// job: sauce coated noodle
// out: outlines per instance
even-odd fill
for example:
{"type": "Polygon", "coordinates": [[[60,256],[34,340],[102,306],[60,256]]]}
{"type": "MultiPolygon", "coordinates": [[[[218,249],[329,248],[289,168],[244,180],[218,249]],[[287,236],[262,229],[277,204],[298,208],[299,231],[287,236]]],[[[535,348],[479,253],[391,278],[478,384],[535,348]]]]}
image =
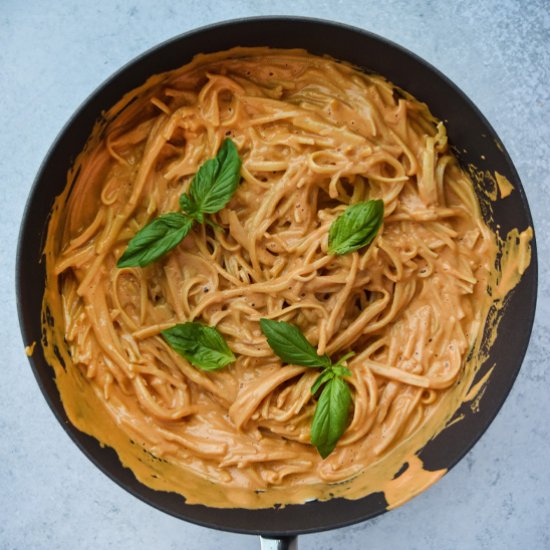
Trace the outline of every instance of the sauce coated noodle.
{"type": "Polygon", "coordinates": [[[417,448],[435,434],[454,410],[450,395],[463,373],[465,357],[483,329],[487,309],[479,306],[485,299],[497,249],[495,237],[483,221],[472,183],[448,148],[445,126],[433,118],[427,107],[379,76],[366,75],[347,65],[299,51],[240,49],[199,57],[181,69],[154,77],[106,113],[76,164],[77,182],[60,198],[50,226],[47,249],[49,285],[45,303],[57,319],[52,339],[66,340],[70,354],[64,354],[67,371],[58,368],[58,384],[72,422],[114,448],[146,485],[180,492],[190,501],[216,506],[261,507],[347,493],[330,484],[355,478],[354,499],[377,487],[372,479],[391,480],[406,455],[397,453],[414,437],[417,448]],[[178,198],[205,159],[212,158],[227,135],[236,143],[243,161],[240,187],[226,208],[211,217],[224,231],[198,226],[167,256],[146,268],[116,268],[116,262],[135,232],[161,213],[178,210],[178,198]],[[309,390],[319,372],[302,367],[284,366],[270,349],[258,325],[261,316],[297,324],[319,351],[336,358],[351,350],[357,353],[350,362],[353,409],[350,425],[334,452],[324,461],[308,441],[315,401],[309,390]],[[225,370],[206,373],[193,367],[166,344],[159,331],[190,319],[217,327],[238,359],[225,370]],[[382,198],[386,207],[383,228],[370,246],[342,256],[327,256],[327,235],[331,222],[352,202],[382,198]]]}

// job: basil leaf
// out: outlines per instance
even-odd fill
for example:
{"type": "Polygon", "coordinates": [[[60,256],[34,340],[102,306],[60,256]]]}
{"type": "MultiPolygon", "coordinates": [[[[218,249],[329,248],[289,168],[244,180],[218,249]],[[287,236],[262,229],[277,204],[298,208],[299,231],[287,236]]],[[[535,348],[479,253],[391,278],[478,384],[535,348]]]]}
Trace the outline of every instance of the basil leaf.
{"type": "Polygon", "coordinates": [[[235,361],[235,356],[217,329],[199,323],[191,322],[182,324],[178,324],[161,332],[162,336],[171,347],[196,367],[208,371],[218,370],[235,361]]]}
{"type": "Polygon", "coordinates": [[[223,143],[214,159],[209,160],[202,164],[192,181],[189,194],[183,193],[179,199],[180,207],[185,213],[170,213],[159,217],[143,228],[130,241],[127,248],[117,263],[117,267],[121,268],[126,267],[145,266],[159,258],[174,248],[187,235],[195,221],[201,223],[206,222],[217,228],[215,223],[204,218],[204,213],[214,213],[222,209],[232,197],[240,180],[240,173],[241,161],[236,147],[231,140],[226,139],[223,143]]]}
{"type": "Polygon", "coordinates": [[[260,326],[262,331],[267,338],[267,341],[272,350],[286,363],[296,365],[311,367],[320,367],[327,368],[331,366],[331,360],[327,355],[319,356],[314,348],[307,340],[298,327],[283,321],[276,321],[263,318],[260,321],[260,326]]]}
{"type": "Polygon", "coordinates": [[[348,424],[349,411],[352,400],[351,393],[348,384],[338,377],[334,377],[328,381],[324,387],[317,404],[311,428],[311,442],[317,449],[324,460],[334,449],[338,441],[345,431],[348,424]]]}
{"type": "Polygon", "coordinates": [[[171,212],[160,216],[139,230],[129,242],[127,249],[119,259],[116,266],[120,268],[126,267],[145,266],[155,261],[178,245],[189,232],[193,224],[193,220],[183,214],[171,212]]]}
{"type": "Polygon", "coordinates": [[[331,366],[331,371],[337,376],[341,377],[346,376],[352,376],[352,372],[346,367],[338,364],[332,367],[331,366]]]}
{"type": "Polygon", "coordinates": [[[383,220],[384,210],[384,204],[382,200],[370,200],[366,202],[361,202],[350,206],[332,223],[329,231],[328,244],[328,253],[336,255],[342,255],[359,249],[371,243],[377,234],[383,220]]]}
{"type": "Polygon", "coordinates": [[[181,208],[186,214],[192,218],[196,219],[199,223],[203,223],[204,219],[203,215],[199,210],[193,199],[187,194],[183,193],[179,199],[179,203],[181,208]]]}
{"type": "Polygon", "coordinates": [[[190,187],[190,196],[196,206],[197,212],[201,214],[218,212],[228,203],[235,191],[240,180],[240,171],[241,163],[236,146],[231,140],[225,139],[215,158],[208,160],[203,163],[194,177],[190,187]]]}
{"type": "Polygon", "coordinates": [[[352,376],[352,372],[346,367],[338,364],[324,369],[314,383],[311,388],[311,392],[313,395],[316,394],[320,387],[325,383],[336,376],[341,377],[348,376],[352,376]]]}
{"type": "Polygon", "coordinates": [[[318,377],[315,381],[311,388],[311,392],[314,396],[322,385],[333,378],[334,378],[335,374],[331,369],[325,369],[318,377]]]}

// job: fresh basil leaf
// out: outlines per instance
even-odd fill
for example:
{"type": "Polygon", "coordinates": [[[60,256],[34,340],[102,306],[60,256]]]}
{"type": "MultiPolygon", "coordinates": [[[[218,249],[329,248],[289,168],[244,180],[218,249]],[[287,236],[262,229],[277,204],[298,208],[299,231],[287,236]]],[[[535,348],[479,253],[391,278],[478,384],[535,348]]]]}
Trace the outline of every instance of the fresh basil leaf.
{"type": "Polygon", "coordinates": [[[346,376],[352,376],[352,372],[346,367],[338,364],[332,367],[331,366],[331,371],[337,376],[341,377],[346,376]]]}
{"type": "Polygon", "coordinates": [[[161,332],[162,336],[172,348],[190,362],[194,366],[207,371],[211,371],[220,369],[235,361],[235,356],[217,329],[199,323],[191,322],[182,324],[178,324],[161,332]]]}
{"type": "Polygon", "coordinates": [[[384,211],[384,204],[382,200],[370,200],[366,202],[361,202],[350,206],[332,223],[329,231],[328,244],[328,253],[336,255],[342,255],[359,249],[371,243],[377,234],[380,227],[383,221],[384,211]]]}
{"type": "Polygon", "coordinates": [[[183,193],[179,199],[179,203],[182,210],[190,217],[197,220],[199,223],[203,223],[204,219],[203,214],[199,210],[193,199],[186,193],[183,193]]]}
{"type": "Polygon", "coordinates": [[[338,441],[345,431],[348,425],[349,411],[352,400],[350,388],[347,383],[337,376],[328,381],[325,385],[317,403],[311,428],[311,442],[317,449],[324,460],[334,449],[338,441]]]}
{"type": "Polygon", "coordinates": [[[145,266],[155,261],[171,250],[181,242],[189,232],[193,224],[193,220],[183,214],[172,212],[160,216],[139,230],[129,242],[128,247],[120,258],[117,263],[117,267],[121,268],[126,267],[145,266]]]}
{"type": "Polygon", "coordinates": [[[126,267],[145,266],[155,261],[174,248],[187,235],[195,220],[202,224],[205,220],[214,227],[218,227],[215,223],[204,218],[204,214],[214,213],[222,209],[227,203],[235,191],[240,179],[240,173],[241,161],[236,147],[231,140],[226,139],[223,143],[214,159],[210,159],[203,164],[195,175],[191,184],[189,194],[183,193],[179,200],[181,209],[186,213],[173,212],[159,217],[143,228],[130,241],[127,248],[117,263],[117,267],[121,268],[126,267]]]}
{"type": "Polygon", "coordinates": [[[203,163],[194,177],[190,187],[190,196],[196,206],[197,212],[202,213],[215,213],[225,207],[233,195],[240,180],[241,161],[236,147],[230,139],[225,139],[215,158],[208,160],[203,163]]]}
{"type": "Polygon", "coordinates": [[[307,340],[298,327],[283,321],[276,321],[263,318],[260,321],[260,326],[262,331],[267,338],[267,342],[271,348],[285,363],[302,366],[327,368],[331,366],[330,358],[326,354],[322,356],[318,355],[315,349],[307,340]]]}
{"type": "Polygon", "coordinates": [[[341,377],[346,376],[352,376],[352,373],[348,367],[347,369],[347,360],[355,355],[355,352],[351,351],[340,358],[336,364],[330,368],[336,375],[341,377]]]}
{"type": "Polygon", "coordinates": [[[324,370],[318,377],[315,381],[311,388],[311,392],[314,396],[322,385],[334,378],[335,374],[331,368],[324,370]]]}
{"type": "Polygon", "coordinates": [[[311,388],[311,393],[315,395],[322,385],[328,381],[336,376],[341,377],[348,376],[352,376],[352,372],[346,367],[338,364],[324,369],[314,383],[311,388]]]}

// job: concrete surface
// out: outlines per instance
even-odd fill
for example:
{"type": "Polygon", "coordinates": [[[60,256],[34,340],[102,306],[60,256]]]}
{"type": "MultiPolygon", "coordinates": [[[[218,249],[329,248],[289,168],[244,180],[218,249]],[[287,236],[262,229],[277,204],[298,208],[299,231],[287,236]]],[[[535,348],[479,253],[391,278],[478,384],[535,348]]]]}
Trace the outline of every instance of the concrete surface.
{"type": "Polygon", "coordinates": [[[111,482],[90,463],[70,441],[52,415],[38,389],[24,354],[17,322],[13,280],[17,232],[27,194],[43,156],[65,121],[96,85],[137,54],[170,37],[200,25],[241,16],[277,14],[310,15],[350,23],[374,31],[409,48],[442,70],[472,98],[496,129],[517,166],[532,207],[538,239],[541,277],[536,325],[527,357],[514,389],[494,423],[469,455],[435,486],[400,509],[355,527],[300,537],[300,549],[375,549],[412,550],[550,548],[550,372],[549,223],[550,189],[550,5],[548,1],[515,2],[507,0],[444,2],[415,0],[378,2],[360,0],[218,1],[207,0],[138,2],[3,0],[0,4],[0,277],[0,336],[2,363],[0,382],[0,549],[35,550],[73,549],[200,550],[222,547],[226,550],[254,549],[260,546],[255,538],[213,531],[176,520],[143,504],[111,482]]]}

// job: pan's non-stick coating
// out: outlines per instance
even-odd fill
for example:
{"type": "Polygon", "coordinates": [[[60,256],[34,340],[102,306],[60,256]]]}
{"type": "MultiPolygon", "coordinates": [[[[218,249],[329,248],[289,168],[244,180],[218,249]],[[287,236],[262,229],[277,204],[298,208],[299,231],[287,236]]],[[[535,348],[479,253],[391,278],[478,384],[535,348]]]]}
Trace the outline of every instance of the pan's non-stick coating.
{"type": "MultiPolygon", "coordinates": [[[[326,54],[382,75],[428,104],[434,115],[446,121],[450,142],[461,152],[459,158],[464,165],[472,162],[483,170],[498,171],[512,182],[517,191],[494,205],[494,219],[503,233],[514,227],[523,229],[532,224],[529,208],[518,176],[507,153],[490,125],[465,95],[438,71],[411,53],[375,35],[350,27],[325,21],[297,18],[255,18],[217,24],[185,34],[161,45],[128,64],[100,87],[82,106],[61,132],[41,167],[28,200],[20,235],[17,263],[17,286],[19,314],[25,344],[41,340],[41,305],[44,288],[44,262],[40,262],[49,213],[55,197],[64,187],[68,168],[83,147],[100,113],[118,101],[124,93],[143,83],[150,75],[179,67],[191,60],[196,53],[208,53],[236,46],[266,46],[286,48],[304,48],[315,54],[326,54]]],[[[75,443],[99,468],[121,486],[145,502],[179,518],[209,527],[245,533],[277,536],[304,533],[340,527],[370,518],[385,511],[387,503],[380,492],[356,501],[338,499],[270,510],[221,510],[195,505],[186,505],[183,498],[173,493],[153,491],[137,481],[130,470],[122,467],[113,449],[102,448],[96,440],[80,432],[70,424],[63,408],[53,375],[53,370],[45,361],[41,350],[38,346],[30,360],[37,380],[47,401],[58,419],[75,443]]],[[[534,317],[537,281],[536,249],[534,240],[531,265],[509,301],[490,357],[479,373],[483,375],[492,364],[497,364],[475,415],[466,405],[458,412],[465,416],[426,445],[419,455],[428,469],[450,468],[471,448],[495,416],[507,395],[518,372],[527,347],[534,317]]]]}

